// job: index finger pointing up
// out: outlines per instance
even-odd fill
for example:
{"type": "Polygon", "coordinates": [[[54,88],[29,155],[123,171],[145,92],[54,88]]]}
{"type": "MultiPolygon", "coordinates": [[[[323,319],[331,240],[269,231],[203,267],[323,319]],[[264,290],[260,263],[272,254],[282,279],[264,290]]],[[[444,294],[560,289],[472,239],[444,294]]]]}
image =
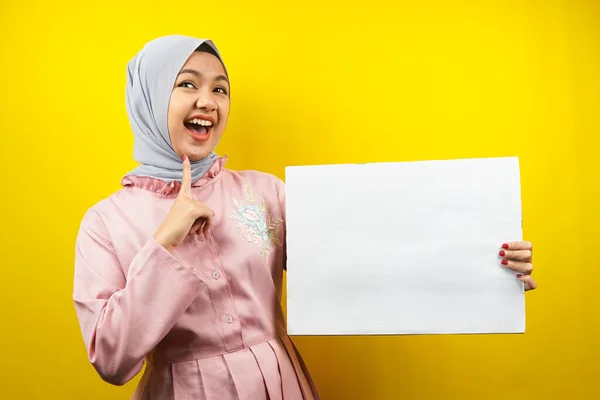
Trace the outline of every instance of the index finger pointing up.
{"type": "Polygon", "coordinates": [[[183,168],[182,183],[182,187],[180,193],[189,197],[191,197],[191,168],[189,158],[185,155],[183,155],[183,168]]]}

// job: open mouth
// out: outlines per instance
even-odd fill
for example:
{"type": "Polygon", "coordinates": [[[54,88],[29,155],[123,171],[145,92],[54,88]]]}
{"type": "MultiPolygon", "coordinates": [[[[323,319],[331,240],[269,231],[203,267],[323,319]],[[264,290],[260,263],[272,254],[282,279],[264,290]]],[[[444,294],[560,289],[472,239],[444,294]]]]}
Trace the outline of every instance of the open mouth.
{"type": "Polygon", "coordinates": [[[193,118],[183,123],[189,133],[194,139],[199,140],[208,140],[213,126],[213,122],[206,119],[197,118],[193,118]]]}

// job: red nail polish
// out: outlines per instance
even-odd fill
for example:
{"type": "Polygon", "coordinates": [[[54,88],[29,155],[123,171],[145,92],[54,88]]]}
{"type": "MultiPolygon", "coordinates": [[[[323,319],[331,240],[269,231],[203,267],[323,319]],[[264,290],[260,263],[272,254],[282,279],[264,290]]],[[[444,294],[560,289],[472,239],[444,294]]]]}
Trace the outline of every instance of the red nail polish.
{"type": "Polygon", "coordinates": [[[185,153],[182,157],[182,161],[185,161],[186,160],[186,156],[185,153]]]}
{"type": "Polygon", "coordinates": [[[516,275],[519,279],[520,278],[524,275],[522,274],[520,274],[520,273],[516,275]]]}
{"type": "Polygon", "coordinates": [[[502,248],[507,249],[509,248],[509,245],[506,243],[505,242],[502,246],[502,248]]]}
{"type": "Polygon", "coordinates": [[[508,264],[508,260],[505,259],[500,262],[504,265],[507,265],[508,264]]]}
{"type": "Polygon", "coordinates": [[[504,252],[506,251],[501,251],[503,250],[499,251],[499,255],[503,257],[504,257],[506,253],[504,252]]]}

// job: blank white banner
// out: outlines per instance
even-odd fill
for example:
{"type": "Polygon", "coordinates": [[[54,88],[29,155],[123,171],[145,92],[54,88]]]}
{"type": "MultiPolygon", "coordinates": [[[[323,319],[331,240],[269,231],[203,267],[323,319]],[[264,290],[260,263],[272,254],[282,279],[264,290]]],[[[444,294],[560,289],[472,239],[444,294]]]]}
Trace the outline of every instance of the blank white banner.
{"type": "Polygon", "coordinates": [[[462,333],[522,333],[525,329],[525,310],[523,284],[515,278],[516,273],[503,267],[498,253],[503,242],[522,240],[522,221],[519,162],[517,157],[348,165],[295,166],[286,168],[287,218],[287,290],[288,334],[293,335],[441,334],[462,333]]]}

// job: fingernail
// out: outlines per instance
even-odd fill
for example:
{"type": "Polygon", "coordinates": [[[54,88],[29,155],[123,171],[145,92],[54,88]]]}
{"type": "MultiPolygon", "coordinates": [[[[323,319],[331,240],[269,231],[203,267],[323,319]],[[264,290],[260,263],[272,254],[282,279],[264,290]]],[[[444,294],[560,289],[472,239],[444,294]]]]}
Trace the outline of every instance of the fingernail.
{"type": "Polygon", "coordinates": [[[501,250],[500,252],[499,250],[499,255],[503,257],[504,257],[506,253],[504,252],[506,251],[501,250]]]}
{"type": "Polygon", "coordinates": [[[502,244],[502,248],[507,249],[509,248],[509,245],[507,243],[503,243],[505,244],[502,244]]]}
{"type": "Polygon", "coordinates": [[[185,154],[182,156],[182,161],[185,161],[187,157],[185,154]]]}
{"type": "Polygon", "coordinates": [[[516,275],[517,278],[521,278],[523,275],[524,274],[520,274],[520,273],[516,275]]]}
{"type": "Polygon", "coordinates": [[[507,265],[508,264],[508,260],[505,259],[500,262],[504,265],[507,265]]]}

